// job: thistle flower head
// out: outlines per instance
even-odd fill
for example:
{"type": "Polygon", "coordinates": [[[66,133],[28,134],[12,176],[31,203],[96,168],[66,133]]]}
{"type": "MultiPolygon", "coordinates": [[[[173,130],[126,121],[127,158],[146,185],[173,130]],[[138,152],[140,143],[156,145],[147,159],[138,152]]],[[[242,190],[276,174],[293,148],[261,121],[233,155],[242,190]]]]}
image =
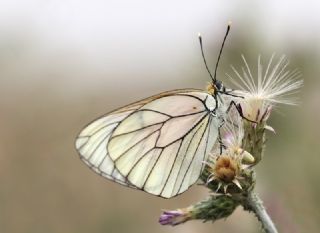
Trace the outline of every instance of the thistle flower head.
{"type": "Polygon", "coordinates": [[[212,184],[216,187],[215,191],[216,193],[220,192],[227,193],[229,185],[237,186],[240,190],[242,187],[240,181],[242,178],[242,171],[243,169],[240,157],[239,157],[226,153],[220,155],[216,155],[212,154],[209,160],[207,169],[209,174],[207,181],[207,185],[212,184]]]}
{"type": "Polygon", "coordinates": [[[266,121],[270,113],[272,107],[277,104],[295,105],[297,103],[295,99],[291,97],[302,85],[303,81],[298,79],[301,77],[301,73],[296,70],[291,71],[287,70],[289,63],[285,56],[281,56],[278,62],[274,63],[274,55],[272,55],[266,68],[267,69],[263,69],[260,56],[258,57],[257,74],[255,78],[244,56],[242,56],[245,65],[242,69],[241,73],[232,66],[232,70],[234,71],[235,75],[240,81],[236,81],[231,75],[227,74],[230,79],[240,90],[234,91],[240,96],[245,97],[239,101],[242,108],[243,113],[245,117],[253,121],[266,121]]]}
{"type": "Polygon", "coordinates": [[[241,123],[241,117],[237,114],[230,114],[225,124],[222,141],[222,144],[225,148],[220,155],[220,148],[218,148],[211,154],[207,163],[207,169],[209,173],[207,183],[215,182],[217,184],[216,193],[222,188],[224,193],[227,193],[227,190],[230,185],[236,186],[240,189],[243,189],[241,184],[245,174],[247,174],[245,170],[250,167],[248,164],[252,164],[254,160],[253,156],[242,148],[242,143],[244,135],[243,126],[241,123]]]}

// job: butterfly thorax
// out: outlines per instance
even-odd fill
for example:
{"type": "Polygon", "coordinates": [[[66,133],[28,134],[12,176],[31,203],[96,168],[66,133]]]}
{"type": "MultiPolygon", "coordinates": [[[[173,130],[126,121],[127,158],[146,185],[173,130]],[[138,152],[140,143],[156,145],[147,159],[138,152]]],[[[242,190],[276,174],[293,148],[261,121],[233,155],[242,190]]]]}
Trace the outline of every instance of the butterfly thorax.
{"type": "MultiPolygon", "coordinates": [[[[220,98],[218,98],[219,93],[223,93],[226,91],[224,86],[222,82],[218,80],[209,83],[206,88],[207,92],[210,96],[212,98],[208,98],[207,103],[206,101],[206,106],[211,112],[215,113],[218,107],[219,107],[219,103],[218,99],[222,99],[220,98]]],[[[221,106],[221,103],[220,104],[221,106]]]]}

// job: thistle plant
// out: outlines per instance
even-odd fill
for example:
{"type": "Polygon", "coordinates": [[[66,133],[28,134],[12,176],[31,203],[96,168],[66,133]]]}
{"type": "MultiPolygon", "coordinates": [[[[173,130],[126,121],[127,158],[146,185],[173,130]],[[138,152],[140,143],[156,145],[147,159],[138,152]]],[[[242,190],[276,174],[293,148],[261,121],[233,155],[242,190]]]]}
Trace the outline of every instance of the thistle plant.
{"type": "Polygon", "coordinates": [[[205,221],[214,221],[225,218],[231,215],[238,206],[242,206],[244,210],[254,213],[259,221],[264,232],[272,233],[277,232],[276,228],[266,211],[261,200],[255,192],[256,177],[255,174],[255,166],[262,161],[265,148],[267,131],[274,132],[276,131],[268,124],[268,120],[273,109],[281,104],[292,105],[297,104],[296,100],[292,95],[297,92],[303,83],[300,79],[301,75],[297,70],[291,71],[287,69],[289,64],[285,56],[281,56],[275,63],[273,54],[264,70],[259,55],[256,75],[253,74],[244,56],[242,56],[244,66],[240,70],[231,66],[233,73],[227,75],[236,88],[232,93],[239,97],[228,97],[227,102],[235,101],[237,108],[231,108],[225,118],[225,123],[221,130],[221,143],[214,148],[210,155],[208,160],[204,161],[205,167],[201,177],[202,182],[210,191],[210,196],[205,200],[201,201],[186,208],[170,211],[165,211],[161,216],[159,222],[163,225],[177,225],[193,219],[199,219],[205,221]]]}

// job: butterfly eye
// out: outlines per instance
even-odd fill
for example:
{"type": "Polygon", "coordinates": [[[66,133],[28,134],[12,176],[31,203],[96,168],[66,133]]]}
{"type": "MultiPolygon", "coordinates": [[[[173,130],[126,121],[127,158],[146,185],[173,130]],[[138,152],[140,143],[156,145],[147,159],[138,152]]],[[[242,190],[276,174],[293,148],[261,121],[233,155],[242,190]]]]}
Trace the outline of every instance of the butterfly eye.
{"type": "Polygon", "coordinates": [[[217,90],[221,91],[223,89],[223,85],[221,81],[217,80],[216,79],[215,85],[217,89],[217,90]]]}

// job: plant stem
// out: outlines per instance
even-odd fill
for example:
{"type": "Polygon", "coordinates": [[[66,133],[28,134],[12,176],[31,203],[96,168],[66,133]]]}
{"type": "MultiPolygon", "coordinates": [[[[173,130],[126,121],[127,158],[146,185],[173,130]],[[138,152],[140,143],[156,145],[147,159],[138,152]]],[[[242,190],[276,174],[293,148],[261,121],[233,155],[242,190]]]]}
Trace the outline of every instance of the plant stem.
{"type": "Polygon", "coordinates": [[[261,200],[257,195],[257,194],[253,192],[249,192],[247,197],[244,201],[243,205],[244,209],[250,211],[254,212],[254,213],[260,222],[261,222],[263,230],[267,233],[278,233],[278,232],[275,226],[267,212],[261,200]]]}

